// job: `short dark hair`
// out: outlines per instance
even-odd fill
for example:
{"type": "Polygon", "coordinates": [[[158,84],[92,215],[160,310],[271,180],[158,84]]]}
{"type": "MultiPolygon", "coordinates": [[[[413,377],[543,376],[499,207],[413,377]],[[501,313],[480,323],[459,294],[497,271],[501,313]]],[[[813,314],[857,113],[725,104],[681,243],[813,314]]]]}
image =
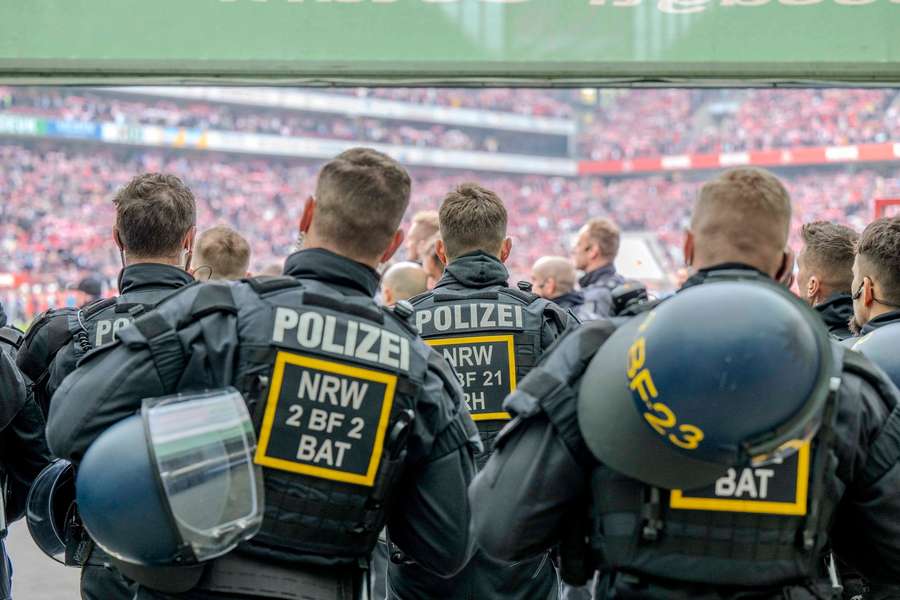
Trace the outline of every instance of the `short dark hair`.
{"type": "Polygon", "coordinates": [[[586,224],[585,229],[590,240],[597,245],[604,258],[609,259],[614,259],[617,257],[620,245],[620,229],[614,222],[607,218],[597,217],[589,220],[586,224]]]}
{"type": "Polygon", "coordinates": [[[113,201],[116,208],[116,228],[125,251],[137,258],[171,256],[177,253],[186,235],[196,223],[196,207],[194,195],[181,179],[173,175],[157,173],[145,173],[135,177],[125,186],[118,191],[113,201]]]}
{"type": "Polygon", "coordinates": [[[206,265],[211,270],[210,279],[236,280],[245,277],[249,267],[251,249],[247,240],[232,228],[221,225],[206,230],[198,236],[195,249],[197,266],[206,265]]]}
{"type": "Polygon", "coordinates": [[[468,252],[479,250],[491,253],[499,252],[507,233],[507,212],[500,198],[493,192],[475,183],[464,183],[448,194],[443,201],[439,213],[440,232],[448,259],[456,258],[468,252]]]}
{"type": "Polygon", "coordinates": [[[314,219],[317,232],[353,257],[373,257],[383,253],[400,224],[409,202],[411,190],[411,179],[406,170],[397,162],[383,153],[367,148],[353,148],[340,154],[324,166],[319,174],[316,190],[316,211],[314,219]]]}
{"type": "Polygon", "coordinates": [[[703,250],[704,255],[717,261],[734,261],[749,262],[753,267],[768,262],[776,255],[781,256],[785,250],[788,239],[792,209],[789,193],[779,179],[770,172],[756,168],[743,167],[727,171],[702,186],[692,214],[691,228],[696,238],[697,253],[703,250]]]}
{"type": "Polygon", "coordinates": [[[801,228],[801,236],[805,245],[802,256],[805,264],[809,264],[812,268],[822,278],[824,283],[838,291],[849,291],[852,283],[852,268],[859,234],[847,226],[826,221],[816,221],[804,224],[801,228]]]}
{"type": "Polygon", "coordinates": [[[873,276],[879,283],[883,291],[884,301],[893,305],[900,305],[900,217],[876,219],[866,227],[860,236],[857,246],[857,253],[874,271],[873,276]]]}

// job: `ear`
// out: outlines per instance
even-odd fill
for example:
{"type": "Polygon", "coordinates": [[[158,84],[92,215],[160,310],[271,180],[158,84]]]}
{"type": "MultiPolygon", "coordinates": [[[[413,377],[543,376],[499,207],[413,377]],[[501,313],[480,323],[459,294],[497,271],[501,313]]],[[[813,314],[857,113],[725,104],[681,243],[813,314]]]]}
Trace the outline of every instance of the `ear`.
{"type": "Polygon", "coordinates": [[[112,231],[113,238],[114,242],[120,251],[124,251],[124,245],[121,239],[120,234],[116,226],[113,226],[112,231]]]}
{"type": "Polygon", "coordinates": [[[394,296],[392,290],[388,288],[382,287],[382,300],[384,306],[392,306],[395,302],[394,296]]]}
{"type": "Polygon", "coordinates": [[[446,253],[446,249],[444,243],[442,239],[437,239],[435,247],[435,251],[442,264],[445,266],[448,264],[448,261],[446,253]]]}
{"type": "Polygon", "coordinates": [[[313,218],[315,210],[315,205],[316,203],[314,197],[310,196],[305,202],[299,225],[299,231],[304,234],[305,234],[309,231],[313,218]]]}
{"type": "Polygon", "coordinates": [[[388,247],[382,255],[379,262],[383,264],[388,262],[402,244],[404,237],[404,232],[402,229],[398,229],[394,234],[388,247]]]}
{"type": "Polygon", "coordinates": [[[684,261],[686,266],[692,266],[694,261],[694,254],[695,250],[694,245],[695,241],[693,233],[689,230],[685,230],[685,237],[683,245],[684,261]]]}
{"type": "Polygon", "coordinates": [[[811,275],[809,279],[806,292],[807,298],[812,299],[817,297],[819,293],[821,286],[820,281],[816,275],[811,275]]]}
{"type": "Polygon", "coordinates": [[[512,247],[512,241],[511,237],[506,237],[503,242],[501,246],[500,253],[499,257],[501,262],[505,263],[510,255],[512,247]]]}
{"type": "Polygon", "coordinates": [[[556,287],[556,280],[552,277],[548,277],[544,283],[543,289],[546,295],[546,297],[551,298],[555,297],[556,287]]]}
{"type": "Polygon", "coordinates": [[[197,229],[196,225],[190,228],[188,232],[183,241],[183,247],[186,251],[190,252],[193,250],[196,237],[197,229]]]}
{"type": "Polygon", "coordinates": [[[863,303],[866,307],[870,307],[875,301],[875,295],[874,284],[872,280],[868,277],[864,277],[863,284],[863,292],[862,297],[863,303]]]}
{"type": "Polygon", "coordinates": [[[789,289],[792,285],[794,280],[794,256],[793,252],[790,248],[786,248],[782,253],[781,264],[774,276],[774,279],[789,289]]]}

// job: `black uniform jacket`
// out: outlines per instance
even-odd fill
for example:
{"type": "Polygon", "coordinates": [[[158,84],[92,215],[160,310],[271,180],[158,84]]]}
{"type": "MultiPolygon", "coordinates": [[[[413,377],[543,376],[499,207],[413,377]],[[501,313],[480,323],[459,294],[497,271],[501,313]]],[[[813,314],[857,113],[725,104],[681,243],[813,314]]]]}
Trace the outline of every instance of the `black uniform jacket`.
{"type": "Polygon", "coordinates": [[[872,332],[877,329],[893,323],[900,322],[900,309],[882,314],[868,321],[860,330],[860,337],[872,332]]]}
{"type": "MultiPolygon", "coordinates": [[[[436,359],[429,362],[422,390],[416,399],[417,415],[407,443],[407,467],[387,517],[391,539],[417,561],[437,573],[447,576],[460,570],[469,559],[472,545],[468,529],[470,514],[466,490],[474,472],[472,453],[465,441],[452,447],[445,436],[456,433],[459,421],[474,434],[474,425],[461,403],[462,394],[454,380],[439,369],[445,363],[420,340],[412,339],[413,344],[419,344],[436,359]]],[[[108,427],[139,410],[142,398],[163,396],[176,392],[179,376],[162,381],[147,348],[126,346],[121,340],[86,355],[75,372],[65,379],[52,400],[47,436],[54,454],[77,462],[96,438],[108,427]]],[[[182,387],[215,389],[234,384],[243,339],[264,343],[271,338],[270,330],[260,331],[263,311],[270,310],[246,282],[231,284],[232,295],[237,306],[236,330],[202,332],[205,348],[191,346],[199,335],[197,324],[191,322],[192,307],[200,289],[214,284],[193,284],[171,296],[151,312],[175,327],[183,347],[182,362],[177,365],[183,374],[197,351],[205,355],[202,372],[191,371],[199,381],[182,382],[182,387]]],[[[285,274],[300,280],[324,283],[338,297],[373,296],[380,281],[374,269],[322,249],[308,249],[295,253],[286,261],[285,274]]],[[[132,326],[121,330],[119,337],[138,328],[132,326]]]]}
{"type": "MultiPolygon", "coordinates": [[[[43,416],[32,395],[24,377],[16,366],[12,347],[0,342],[0,415],[3,421],[0,425],[0,464],[7,487],[6,504],[6,519],[10,522],[24,515],[28,490],[35,478],[51,459],[44,435],[45,423],[43,416]]],[[[6,327],[6,315],[0,304],[0,327],[6,327]]]]}
{"type": "MultiPolygon", "coordinates": [[[[496,557],[512,560],[528,556],[559,543],[564,532],[572,530],[571,523],[587,513],[590,476],[595,462],[579,432],[575,416],[564,432],[552,425],[538,403],[513,395],[507,398],[506,408],[518,415],[502,432],[494,454],[470,487],[470,498],[474,507],[473,529],[480,547],[496,557]]],[[[856,396],[852,402],[839,402],[836,430],[837,475],[846,488],[829,533],[833,549],[875,583],[900,584],[900,466],[897,461],[900,447],[900,410],[896,409],[900,393],[880,372],[875,373],[877,387],[853,372],[843,372],[841,397],[856,396]]],[[[564,387],[560,400],[575,403],[580,378],[596,350],[614,326],[606,322],[596,322],[584,326],[563,339],[545,358],[542,367],[557,376],[564,387]]],[[[702,281],[703,273],[688,282],[692,286],[702,281]]]]}
{"type": "MultiPolygon", "coordinates": [[[[388,599],[393,600],[417,600],[427,598],[440,598],[444,600],[544,600],[557,595],[556,575],[546,552],[516,565],[493,560],[478,551],[467,567],[453,578],[440,579],[425,571],[415,563],[390,564],[388,572],[388,599]]],[[[443,276],[434,289],[435,293],[445,290],[459,291],[492,290],[508,287],[509,272],[499,259],[481,251],[477,251],[459,257],[447,265],[443,276]]],[[[565,322],[561,323],[546,316],[541,320],[541,350],[546,349],[567,329],[578,325],[577,319],[567,311],[555,311],[565,315],[565,322]]],[[[486,446],[490,446],[491,434],[481,431],[486,446]]],[[[535,302],[546,305],[549,301],[539,299],[535,302]]],[[[538,310],[542,304],[534,304],[538,310]]]]}
{"type": "Polygon", "coordinates": [[[830,296],[823,302],[814,307],[824,322],[829,332],[836,338],[840,340],[846,339],[852,336],[849,327],[850,320],[853,316],[853,302],[850,293],[835,293],[830,296]]]}
{"type": "Polygon", "coordinates": [[[584,295],[578,291],[571,291],[551,299],[552,301],[561,307],[572,311],[573,313],[578,314],[585,302],[584,295]]]}
{"type": "MultiPolygon", "coordinates": [[[[36,398],[43,410],[48,410],[49,400],[64,378],[74,370],[83,353],[73,338],[70,323],[81,310],[82,325],[89,326],[92,317],[99,317],[102,312],[86,317],[83,309],[66,308],[50,310],[38,317],[30,327],[17,357],[17,365],[29,379],[36,398]]],[[[121,272],[119,282],[120,300],[127,303],[154,305],[173,292],[193,281],[192,277],[181,268],[169,265],[150,263],[141,263],[125,267],[121,272]]],[[[91,346],[95,347],[113,341],[111,330],[103,343],[97,345],[95,336],[88,336],[91,346]]]]}

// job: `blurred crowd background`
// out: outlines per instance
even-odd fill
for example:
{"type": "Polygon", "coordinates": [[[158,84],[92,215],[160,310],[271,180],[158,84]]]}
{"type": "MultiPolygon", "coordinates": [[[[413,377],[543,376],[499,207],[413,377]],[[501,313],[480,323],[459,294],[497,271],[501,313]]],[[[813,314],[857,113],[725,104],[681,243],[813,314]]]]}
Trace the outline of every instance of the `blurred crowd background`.
{"type": "Polygon", "coordinates": [[[45,308],[78,303],[74,288],[86,275],[100,278],[106,294],[114,294],[120,259],[111,240],[113,192],[139,171],[167,171],[181,176],[192,188],[198,200],[200,230],[223,222],[236,228],[251,242],[253,272],[279,264],[295,245],[301,201],[313,193],[317,167],[344,147],[371,144],[389,151],[410,168],[414,181],[411,211],[438,207],[443,195],[459,182],[475,181],[496,191],[507,204],[515,246],[510,265],[513,275],[526,279],[532,261],[545,254],[567,254],[575,231],[591,216],[609,216],[627,232],[642,235],[649,256],[665,274],[652,284],[659,289],[673,288],[681,259],[680,241],[697,188],[710,172],[699,167],[631,169],[632,160],[689,155],[776,150],[789,153],[811,147],[826,147],[828,164],[800,164],[774,168],[793,194],[795,234],[801,223],[824,218],[860,228],[872,218],[873,199],[900,195],[900,91],[876,89],[787,90],[725,90],[317,89],[265,90],[226,88],[0,88],[0,299],[17,322],[25,323],[45,308]],[[894,143],[894,159],[863,160],[834,146],[894,143]],[[584,166],[592,161],[622,161],[620,172],[590,176],[584,166]]]}

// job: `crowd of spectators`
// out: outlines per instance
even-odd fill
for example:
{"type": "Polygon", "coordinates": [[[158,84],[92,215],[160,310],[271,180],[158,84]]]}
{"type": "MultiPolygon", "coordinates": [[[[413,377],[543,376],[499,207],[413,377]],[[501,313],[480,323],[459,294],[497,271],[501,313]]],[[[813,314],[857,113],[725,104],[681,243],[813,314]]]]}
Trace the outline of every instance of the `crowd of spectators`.
{"type": "Polygon", "coordinates": [[[298,137],[312,137],[419,147],[601,160],[617,160],[673,154],[733,152],[762,149],[900,141],[900,91],[881,89],[818,89],[718,90],[654,89],[604,90],[586,96],[575,90],[541,90],[422,88],[350,88],[334,92],[415,103],[506,111],[538,116],[561,116],[575,119],[579,132],[573,145],[564,135],[551,135],[326,113],[317,113],[100,92],[85,88],[0,88],[0,111],[65,119],[236,131],[298,137]]]}
{"type": "Polygon", "coordinates": [[[406,121],[390,121],[373,117],[292,111],[254,106],[246,106],[98,92],[85,88],[26,88],[0,87],[0,110],[11,113],[65,120],[114,123],[126,125],[153,125],[208,130],[224,130],[293,137],[307,137],[443,149],[563,157],[569,153],[569,143],[566,135],[543,135],[503,130],[490,130],[444,124],[406,121]]]}
{"type": "MultiPolygon", "coordinates": [[[[87,275],[97,275],[113,288],[121,261],[111,241],[113,191],[141,171],[166,171],[179,175],[190,184],[197,198],[200,230],[221,223],[232,225],[250,241],[252,249],[251,271],[258,272],[282,260],[295,246],[299,213],[304,199],[313,193],[317,164],[219,155],[52,145],[48,141],[27,145],[7,143],[0,146],[0,247],[6,260],[5,271],[24,275],[43,290],[63,291],[87,275]]],[[[567,254],[574,233],[587,218],[600,215],[612,217],[625,231],[648,230],[657,234],[673,266],[680,264],[680,245],[688,213],[703,174],[607,179],[521,176],[434,170],[413,170],[413,199],[409,214],[422,209],[436,209],[445,193],[460,182],[476,181],[498,193],[508,206],[515,247],[510,265],[515,276],[525,279],[532,261],[545,254],[567,254]]],[[[782,174],[795,199],[795,225],[818,218],[839,221],[860,228],[871,218],[871,198],[900,192],[900,182],[895,171],[820,169],[800,173],[791,170],[782,174]]],[[[62,292],[42,304],[65,303],[62,292]]]]}
{"type": "Polygon", "coordinates": [[[841,145],[855,143],[876,143],[900,140],[900,93],[892,89],[787,89],[761,90],[689,90],[675,89],[647,90],[635,89],[600,92],[595,110],[582,114],[578,148],[580,157],[598,160],[617,160],[660,155],[732,152],[801,146],[841,145]]]}

